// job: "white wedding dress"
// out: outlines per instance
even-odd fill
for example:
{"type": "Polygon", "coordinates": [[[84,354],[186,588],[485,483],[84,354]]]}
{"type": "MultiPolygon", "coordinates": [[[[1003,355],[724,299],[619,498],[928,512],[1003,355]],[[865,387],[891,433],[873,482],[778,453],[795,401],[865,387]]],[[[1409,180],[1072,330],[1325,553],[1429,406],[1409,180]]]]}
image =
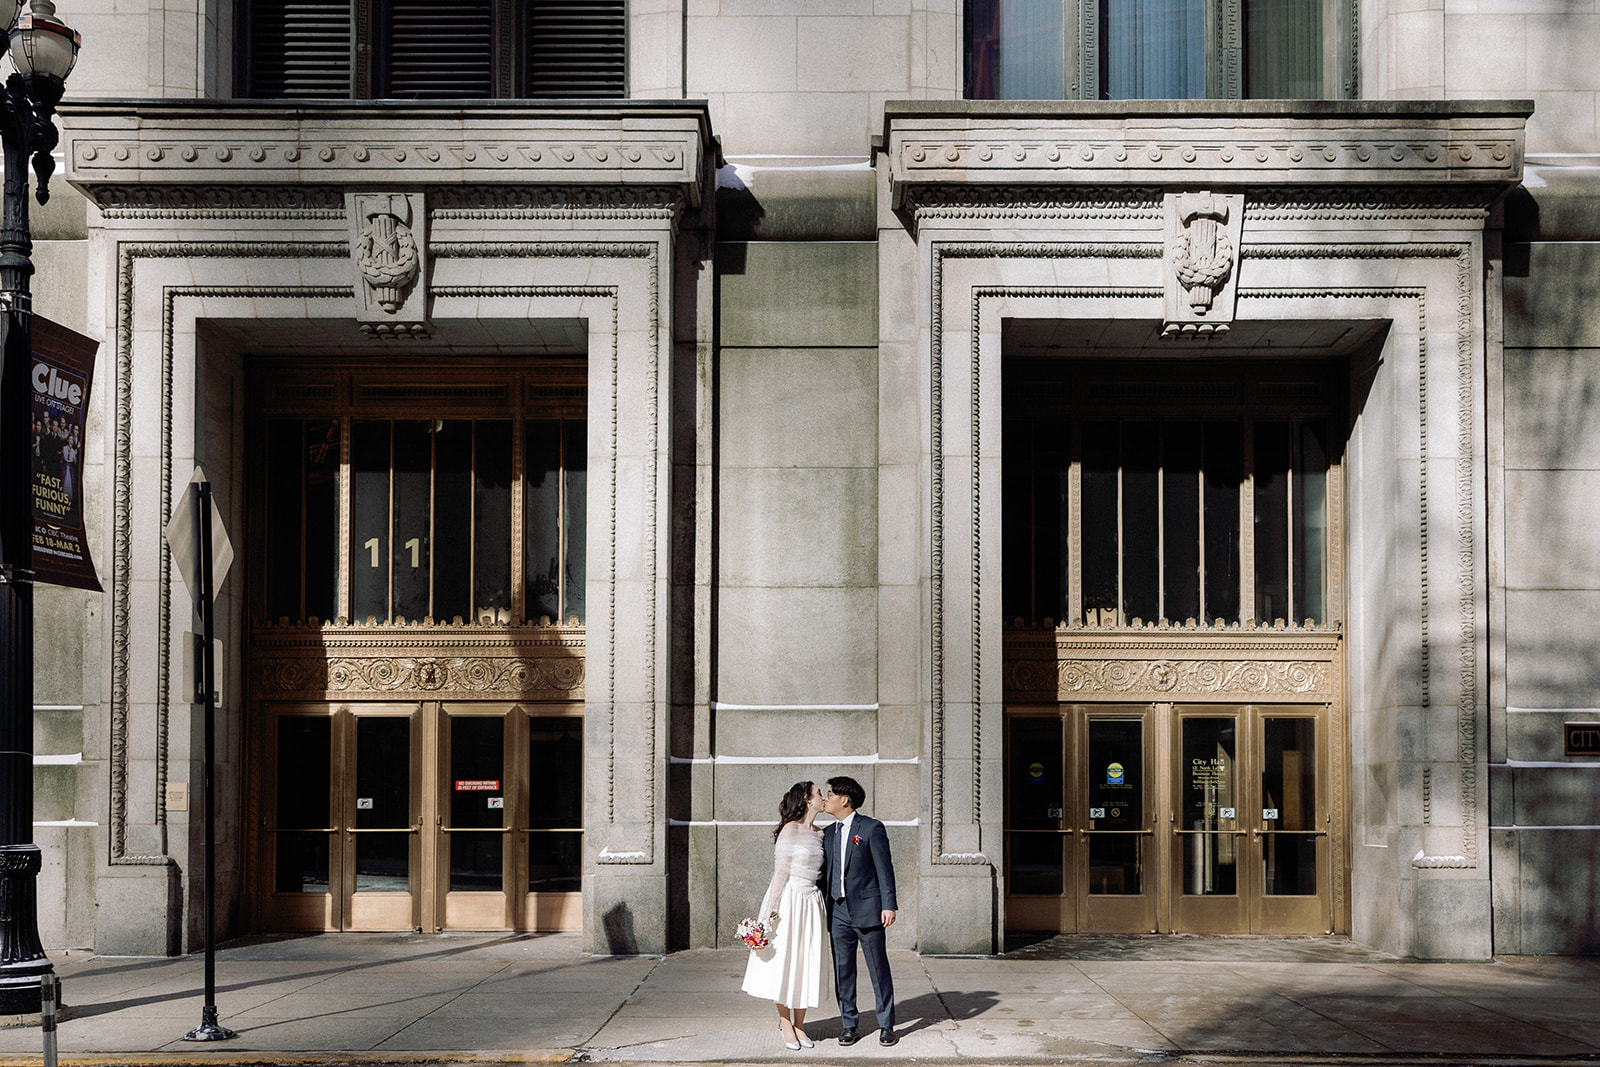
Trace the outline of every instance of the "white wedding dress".
{"type": "Polygon", "coordinates": [[[775,910],[779,916],[767,948],[750,952],[742,988],[748,994],[791,1008],[811,1009],[822,1004],[825,993],[832,1001],[832,983],[828,979],[827,927],[823,899],[817,884],[823,860],[822,834],[793,821],[783,827],[774,846],[774,876],[755,918],[763,920],[775,910]]]}

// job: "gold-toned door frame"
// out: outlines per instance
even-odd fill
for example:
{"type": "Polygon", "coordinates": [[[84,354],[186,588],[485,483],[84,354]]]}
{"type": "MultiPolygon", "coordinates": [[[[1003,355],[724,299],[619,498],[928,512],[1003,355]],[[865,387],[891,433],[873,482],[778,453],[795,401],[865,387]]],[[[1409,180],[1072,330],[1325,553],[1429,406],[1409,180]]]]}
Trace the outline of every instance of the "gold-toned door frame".
{"type": "Polygon", "coordinates": [[[276,812],[280,777],[275,771],[293,754],[282,752],[274,742],[267,749],[267,765],[264,771],[266,815],[261,826],[261,912],[264,924],[276,928],[370,931],[416,930],[422,906],[418,889],[427,882],[419,876],[430,858],[419,833],[428,815],[428,794],[421,788],[420,759],[423,719],[416,704],[381,702],[360,704],[285,702],[271,704],[265,715],[264,733],[271,735],[279,720],[292,717],[329,719],[328,826],[317,828],[278,827],[270,813],[276,812]],[[340,769],[356,767],[355,751],[358,720],[365,717],[406,718],[409,723],[405,773],[408,781],[409,810],[405,813],[405,829],[384,829],[384,833],[406,833],[411,891],[358,892],[355,857],[360,835],[374,831],[356,827],[357,787],[356,776],[340,769]],[[327,835],[329,878],[327,893],[280,893],[276,891],[277,836],[282,832],[318,830],[327,835]]]}
{"type": "Polygon", "coordinates": [[[1060,900],[1005,894],[1005,929],[1034,930],[1051,921],[1060,932],[1307,933],[1348,933],[1348,806],[1343,804],[1346,757],[1342,718],[1331,703],[1275,701],[1269,703],[1079,702],[1069,704],[1009,703],[1006,712],[1006,740],[1011,744],[1011,724],[1018,718],[1059,717],[1062,723],[1062,776],[1065,805],[1059,829],[1064,867],[1064,891],[1060,900]],[[1120,899],[1091,893],[1087,880],[1085,812],[1088,720],[1097,717],[1119,717],[1136,712],[1143,721],[1146,821],[1150,830],[1143,894],[1120,899]],[[1218,898],[1187,896],[1183,889],[1183,829],[1177,825],[1182,758],[1181,723],[1186,716],[1230,716],[1240,723],[1236,750],[1241,773],[1237,803],[1246,807],[1235,831],[1240,856],[1238,893],[1218,898]],[[1317,848],[1318,894],[1314,897],[1268,897],[1257,884],[1263,835],[1258,812],[1248,809],[1256,801],[1262,763],[1261,720],[1270,717],[1312,718],[1317,724],[1317,848]]]}

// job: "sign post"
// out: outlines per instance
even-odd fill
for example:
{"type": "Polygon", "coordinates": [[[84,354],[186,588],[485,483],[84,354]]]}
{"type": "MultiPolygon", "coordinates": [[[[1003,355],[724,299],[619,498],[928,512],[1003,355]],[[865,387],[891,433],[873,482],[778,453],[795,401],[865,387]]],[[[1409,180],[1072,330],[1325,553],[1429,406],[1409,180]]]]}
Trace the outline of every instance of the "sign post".
{"type": "Polygon", "coordinates": [[[200,1025],[185,1035],[185,1041],[214,1041],[235,1038],[237,1033],[220,1025],[215,1000],[214,902],[215,847],[214,814],[214,724],[216,693],[213,643],[214,588],[225,576],[234,554],[202,469],[197,466],[189,487],[167,527],[165,536],[195,603],[195,691],[190,698],[204,706],[203,776],[205,893],[204,898],[205,957],[204,966],[204,999],[200,1025]]]}

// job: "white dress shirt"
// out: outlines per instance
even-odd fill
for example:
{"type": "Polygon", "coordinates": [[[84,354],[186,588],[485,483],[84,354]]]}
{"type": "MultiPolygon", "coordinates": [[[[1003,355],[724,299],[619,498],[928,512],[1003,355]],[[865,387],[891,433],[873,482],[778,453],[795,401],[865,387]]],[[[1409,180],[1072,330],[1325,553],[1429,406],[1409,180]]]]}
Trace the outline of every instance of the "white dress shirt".
{"type": "Polygon", "coordinates": [[[839,877],[836,889],[835,897],[842,899],[844,895],[844,865],[850,838],[850,829],[855,814],[853,811],[840,822],[839,841],[839,854],[838,859],[839,877]]]}

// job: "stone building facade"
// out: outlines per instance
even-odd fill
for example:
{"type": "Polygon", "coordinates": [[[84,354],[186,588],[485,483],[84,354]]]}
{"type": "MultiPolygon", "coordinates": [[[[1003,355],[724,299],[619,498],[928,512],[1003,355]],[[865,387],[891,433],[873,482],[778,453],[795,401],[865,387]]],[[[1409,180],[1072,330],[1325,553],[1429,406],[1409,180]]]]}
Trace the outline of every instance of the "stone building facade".
{"type": "Polygon", "coordinates": [[[36,310],[99,341],[83,499],[105,592],[39,591],[35,808],[46,945],[160,955],[201,943],[200,713],[186,701],[187,597],[160,531],[198,465],[212,483],[237,552],[220,609],[218,936],[269,930],[580,930],[590,952],[643,952],[727,944],[764,889],[777,799],[793,781],[854,775],[889,828],[901,888],[896,947],[981,954],[1042,931],[1334,934],[1421,959],[1595,951],[1596,759],[1568,745],[1569,724],[1600,723],[1592,638],[1600,547],[1586,504],[1600,461],[1592,284],[1600,274],[1600,81],[1580,44],[1600,34],[1596,5],[1326,0],[1314,24],[1315,90],[1261,100],[1274,6],[1216,3],[1189,99],[1121,99],[1122,2],[657,0],[545,6],[612,35],[581,81],[510,41],[555,39],[537,5],[487,1],[484,71],[407,72],[394,9],[356,2],[323,83],[302,87],[271,62],[281,5],[239,1],[184,10],[119,4],[61,13],[86,40],[61,113],[64,181],[35,221],[36,310]],[[1052,58],[1016,26],[1045,11],[1052,58]]]}

